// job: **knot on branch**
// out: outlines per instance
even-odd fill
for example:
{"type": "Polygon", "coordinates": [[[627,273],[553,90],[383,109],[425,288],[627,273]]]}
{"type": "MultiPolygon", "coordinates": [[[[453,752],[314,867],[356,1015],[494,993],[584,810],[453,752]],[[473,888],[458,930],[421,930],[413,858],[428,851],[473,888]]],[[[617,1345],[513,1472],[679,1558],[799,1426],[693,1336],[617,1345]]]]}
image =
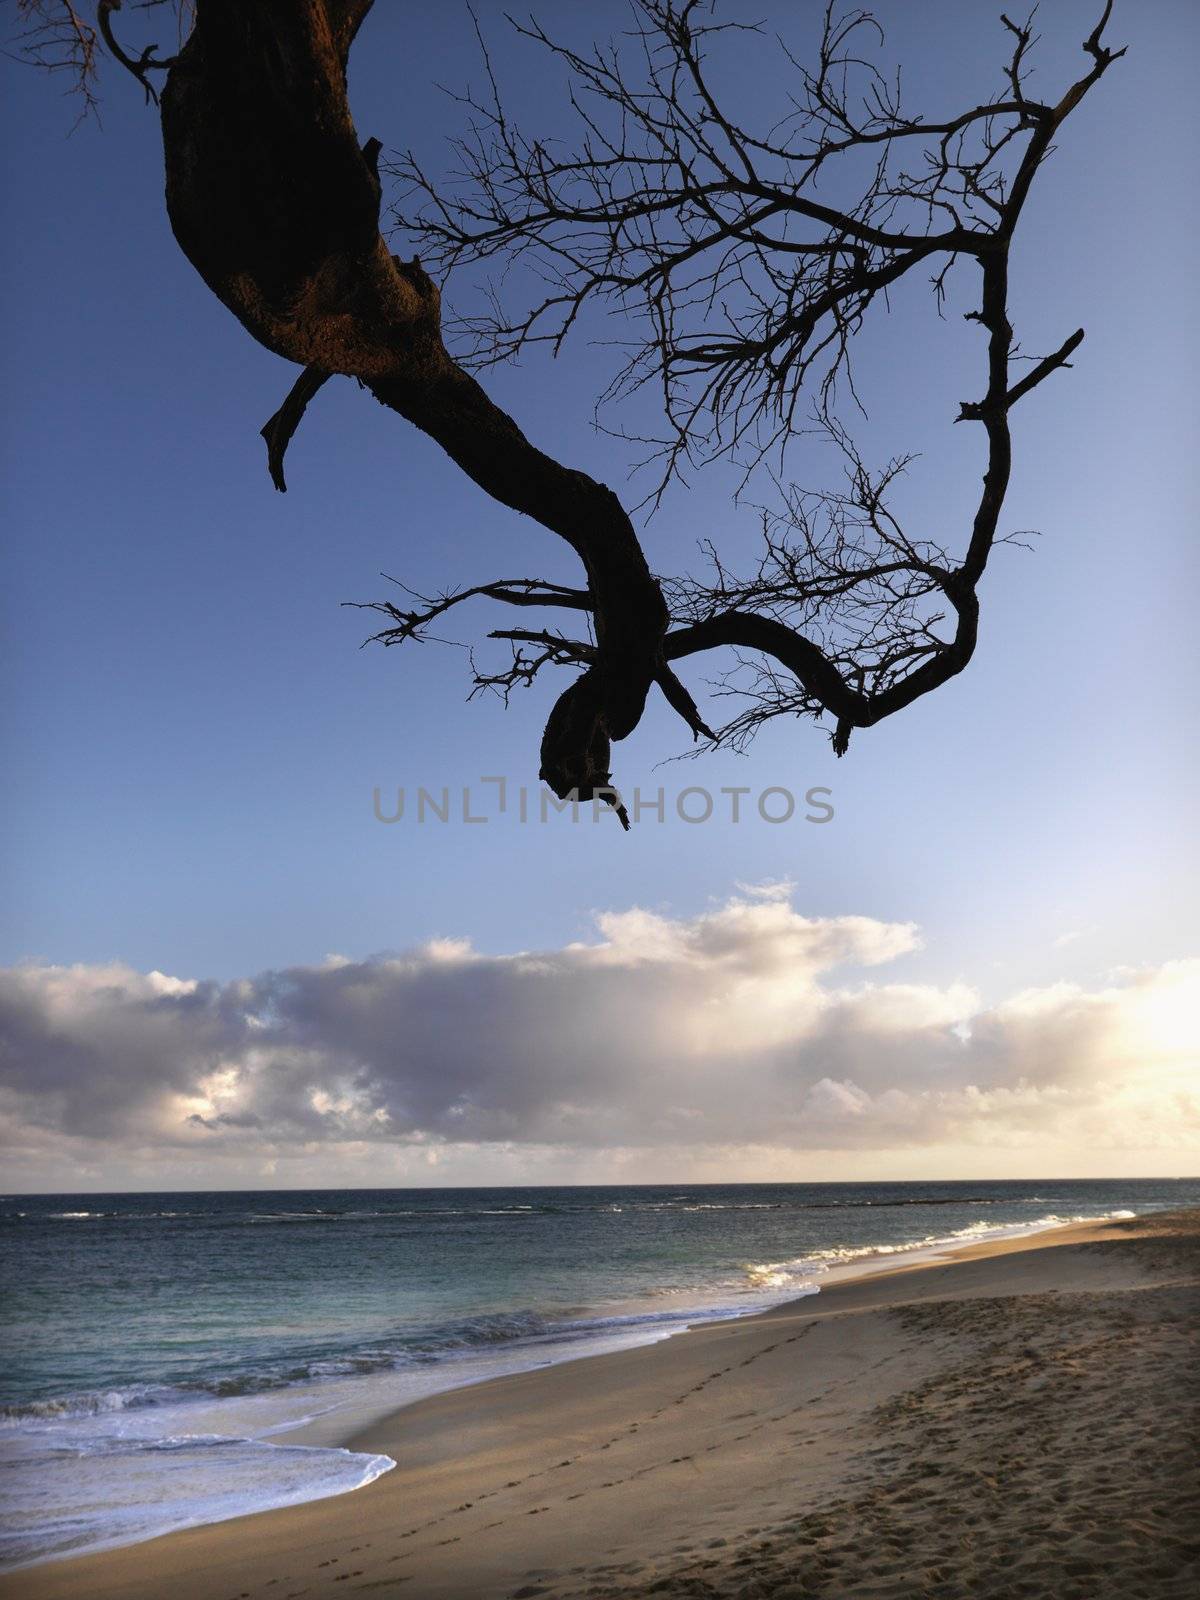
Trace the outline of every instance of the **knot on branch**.
{"type": "Polygon", "coordinates": [[[439,287],[422,265],[418,256],[407,262],[398,256],[393,256],[392,261],[398,273],[418,294],[427,307],[430,316],[436,325],[441,323],[441,295],[439,287]]]}
{"type": "Polygon", "coordinates": [[[589,801],[600,798],[615,809],[624,829],[629,829],[629,818],[613,785],[610,767],[611,744],[602,716],[602,675],[595,666],[583,674],[559,698],[548,719],[542,741],[540,777],[560,800],[589,801]]]}

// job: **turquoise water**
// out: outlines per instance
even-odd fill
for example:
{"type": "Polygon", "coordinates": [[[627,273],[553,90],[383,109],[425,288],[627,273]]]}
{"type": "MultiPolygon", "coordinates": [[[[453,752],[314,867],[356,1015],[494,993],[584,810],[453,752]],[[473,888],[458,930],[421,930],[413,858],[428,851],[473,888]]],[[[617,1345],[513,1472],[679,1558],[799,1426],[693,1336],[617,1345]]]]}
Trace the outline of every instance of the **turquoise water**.
{"type": "Polygon", "coordinates": [[[391,1466],[390,1460],[337,1448],[363,1421],[428,1393],[505,1372],[667,1335],[702,1317],[741,1314],[818,1289],[830,1267],[1049,1226],[1056,1221],[1200,1203],[1200,1181],[1113,1180],[984,1183],[339,1191],[6,1197],[0,1201],[4,1366],[0,1387],[0,1471],[6,1515],[0,1563],[10,1566],[357,1487],[391,1466]]]}

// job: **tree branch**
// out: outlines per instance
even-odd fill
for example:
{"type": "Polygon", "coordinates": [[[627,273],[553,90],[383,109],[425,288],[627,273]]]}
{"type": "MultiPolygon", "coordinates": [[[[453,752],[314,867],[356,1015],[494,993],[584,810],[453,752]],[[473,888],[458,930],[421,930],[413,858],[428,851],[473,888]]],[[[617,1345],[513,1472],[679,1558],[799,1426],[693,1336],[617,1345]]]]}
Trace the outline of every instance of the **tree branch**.
{"type": "Polygon", "coordinates": [[[635,728],[658,667],[667,612],[628,518],[612,491],[538,451],[447,353],[441,340],[439,294],[419,263],[393,258],[378,230],[379,188],[373,166],[360,147],[345,98],[347,51],[370,0],[269,0],[250,8],[208,2],[168,78],[162,108],[169,215],[179,244],[210,287],[264,345],[308,368],[355,376],[384,403],[430,435],[491,497],[538,520],[565,539],[582,559],[595,602],[597,661],[564,694],[546,726],[541,774],[556,793],[589,790],[610,781],[608,746],[635,728]]]}
{"type": "Polygon", "coordinates": [[[1032,184],[1064,119],[1122,52],[1102,43],[1112,0],[1085,43],[1090,69],[1051,106],[1026,93],[1031,32],[1004,19],[1012,50],[996,95],[929,124],[910,115],[868,51],[869,14],[827,11],[812,67],[796,60],[793,114],[764,137],[747,131],[723,108],[710,71],[724,33],[757,30],[715,20],[703,0],[635,0],[635,70],[616,46],[585,55],[553,41],[535,23],[517,30],[569,70],[582,135],[575,151],[520,135],[498,100],[467,102],[475,130],[457,145],[465,181],[447,193],[408,156],[397,169],[413,197],[421,257],[394,256],[380,229],[379,141],[359,142],[346,100],[347,55],[372,0],[201,0],[193,33],[172,62],[127,55],[111,36],[108,0],[98,23],[117,59],[151,91],[145,73],[170,65],[161,105],[169,215],[177,240],[206,283],[260,343],[303,369],[286,400],[263,429],[272,481],[284,490],[283,457],[310,400],[330,375],[349,375],[438,444],[488,496],[556,533],[580,559],[586,582],[576,588],[535,579],[503,579],[404,605],[369,603],[390,624],[373,637],[386,645],[431,637],[429,626],[468,598],[585,612],[595,639],[574,641],[548,630],[494,629],[514,650],[501,671],[475,670],[473,692],[532,684],[544,665],[573,671],[544,725],[540,774],[557,794],[588,798],[611,789],[611,743],[632,733],[655,683],[698,741],[738,741],[774,715],[832,716],[834,748],[961,672],[976,648],[979,583],[995,543],[1012,465],[1008,410],[1078,348],[1081,330],[1013,385],[1007,255],[1032,184]],[[663,482],[684,463],[723,454],[752,463],[795,432],[801,394],[846,458],[846,488],[830,494],[783,490],[783,509],[763,514],[764,556],[749,578],[732,577],[712,550],[715,576],[662,583],[652,575],[629,515],[611,489],[539,451],[468,370],[545,342],[558,350],[593,302],[618,310],[640,339],[611,392],[659,384],[667,420],[663,482]],[[833,414],[852,339],[887,291],[929,261],[939,302],[957,262],[979,271],[987,382],[983,398],[961,410],[985,429],[986,471],[961,560],[934,540],[908,534],[887,503],[905,457],[871,474],[833,414]],[[430,272],[495,260],[540,272],[545,288],[525,310],[466,319],[468,358],[458,361],[444,343],[441,292],[430,272]],[[716,648],[749,675],[745,712],[714,733],[672,663],[716,648]],[[859,187],[836,175],[842,158],[859,187]]]}
{"type": "Polygon", "coordinates": [[[276,490],[282,493],[287,489],[283,468],[285,453],[309,403],[332,375],[311,365],[302,372],[282,404],[260,431],[268,447],[268,468],[276,490]]]}

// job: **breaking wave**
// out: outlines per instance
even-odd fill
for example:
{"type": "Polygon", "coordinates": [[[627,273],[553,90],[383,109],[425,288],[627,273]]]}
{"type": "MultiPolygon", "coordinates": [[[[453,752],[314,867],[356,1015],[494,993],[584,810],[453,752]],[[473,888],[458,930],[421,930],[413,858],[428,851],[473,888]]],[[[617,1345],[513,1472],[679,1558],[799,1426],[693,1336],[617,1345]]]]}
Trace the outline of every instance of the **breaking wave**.
{"type": "Polygon", "coordinates": [[[959,1229],[906,1242],[820,1249],[789,1261],[757,1263],[747,1263],[743,1269],[748,1282],[756,1289],[786,1289],[809,1285],[812,1279],[838,1266],[908,1254],[942,1250],[991,1239],[1014,1238],[1074,1222],[1112,1220],[1135,1216],[1133,1211],[1120,1209],[1097,1216],[1061,1216],[1050,1214],[1031,1222],[1014,1224],[992,1224],[976,1221],[959,1229]]]}

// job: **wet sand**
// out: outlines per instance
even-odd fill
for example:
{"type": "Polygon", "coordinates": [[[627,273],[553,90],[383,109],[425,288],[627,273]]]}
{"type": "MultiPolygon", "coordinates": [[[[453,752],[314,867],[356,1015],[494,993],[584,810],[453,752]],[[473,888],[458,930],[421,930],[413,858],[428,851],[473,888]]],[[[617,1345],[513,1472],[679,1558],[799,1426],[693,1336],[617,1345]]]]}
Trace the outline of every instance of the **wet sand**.
{"type": "Polygon", "coordinates": [[[943,1597],[1161,1600],[1200,1591],[1200,1212],[1059,1228],[1039,1236],[961,1249],[941,1263],[906,1266],[835,1286],[759,1317],[707,1325],[653,1346],[588,1358],[437,1396],[401,1410],[347,1443],[395,1457],[397,1469],[350,1495],[168,1535],[143,1544],[35,1567],[0,1578],[3,1600],[286,1600],[397,1596],[404,1600],[524,1600],[528,1597],[773,1597],[777,1600],[943,1597]]]}

